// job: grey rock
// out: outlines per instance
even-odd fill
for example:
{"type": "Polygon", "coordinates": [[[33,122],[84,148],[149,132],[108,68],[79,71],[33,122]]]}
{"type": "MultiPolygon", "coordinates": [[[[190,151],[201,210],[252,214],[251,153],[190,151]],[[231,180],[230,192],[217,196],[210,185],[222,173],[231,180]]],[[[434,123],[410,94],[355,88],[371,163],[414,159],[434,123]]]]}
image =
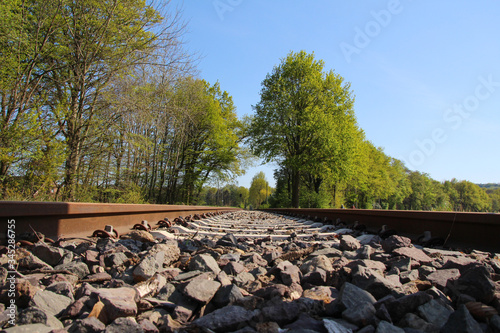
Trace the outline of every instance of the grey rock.
{"type": "Polygon", "coordinates": [[[52,284],[48,286],[45,290],[51,291],[57,294],[62,295],[68,297],[73,301],[74,301],[74,292],[72,284],[66,281],[60,281],[62,282],[57,282],[52,284]]]}
{"type": "Polygon", "coordinates": [[[370,293],[346,281],[342,287],[339,294],[339,300],[342,305],[347,309],[355,308],[365,303],[375,304],[376,300],[370,293]]]}
{"type": "Polygon", "coordinates": [[[217,275],[221,270],[218,265],[214,258],[208,254],[198,254],[191,259],[189,263],[189,269],[192,270],[199,270],[205,272],[212,272],[216,274],[217,275]]]}
{"type": "Polygon", "coordinates": [[[251,273],[247,272],[243,272],[239,274],[233,279],[233,283],[240,287],[243,287],[249,283],[255,280],[255,278],[251,273]]]}
{"type": "Polygon", "coordinates": [[[246,267],[242,264],[238,262],[232,261],[229,262],[229,263],[224,266],[223,271],[229,275],[231,275],[235,276],[242,272],[246,270],[246,267]]]}
{"type": "Polygon", "coordinates": [[[105,332],[106,333],[120,333],[124,332],[131,333],[143,333],[144,331],[142,327],[138,324],[134,318],[129,317],[125,318],[121,317],[116,319],[110,324],[106,327],[105,332]]]}
{"type": "Polygon", "coordinates": [[[55,270],[66,270],[78,276],[80,278],[78,279],[83,279],[85,277],[90,274],[89,268],[88,268],[87,264],[86,264],[82,262],[71,262],[63,264],[54,267],[55,270]]]}
{"type": "Polygon", "coordinates": [[[476,261],[470,258],[468,258],[464,256],[454,257],[456,256],[450,257],[449,256],[444,258],[444,264],[441,269],[449,269],[454,268],[459,269],[461,273],[462,272],[467,269],[474,265],[478,265],[476,261]]]}
{"type": "Polygon", "coordinates": [[[412,259],[407,257],[402,257],[395,260],[390,263],[392,268],[396,267],[397,268],[402,272],[411,270],[412,268],[412,259]]]}
{"type": "Polygon", "coordinates": [[[416,311],[418,307],[428,302],[433,298],[425,292],[418,292],[413,294],[407,295],[394,300],[387,303],[385,305],[393,320],[395,322],[399,321],[407,313],[416,311]]]}
{"type": "Polygon", "coordinates": [[[187,284],[184,289],[184,294],[201,303],[208,303],[213,297],[220,287],[221,283],[216,281],[195,279],[187,284]]]}
{"type": "Polygon", "coordinates": [[[325,318],[323,318],[323,322],[324,326],[328,333],[351,333],[354,331],[350,328],[346,327],[338,322],[334,320],[325,318]]]}
{"type": "Polygon", "coordinates": [[[238,328],[246,326],[246,323],[250,321],[258,312],[248,310],[242,307],[233,305],[228,305],[228,306],[218,309],[204,316],[193,321],[193,325],[203,328],[207,328],[219,332],[227,332],[237,330],[238,328]]]}
{"type": "Polygon", "coordinates": [[[254,264],[264,267],[268,265],[268,262],[264,259],[263,259],[261,255],[257,253],[252,253],[248,258],[244,260],[245,264],[253,263],[254,264]]]}
{"type": "Polygon", "coordinates": [[[443,269],[437,270],[431,273],[426,277],[428,281],[429,281],[435,286],[441,290],[444,290],[449,280],[453,281],[459,278],[460,276],[460,272],[457,268],[453,268],[451,269],[443,269]]]}
{"type": "Polygon", "coordinates": [[[440,328],[444,326],[448,320],[449,317],[453,311],[450,310],[446,307],[442,305],[436,300],[434,299],[418,307],[418,312],[420,316],[428,322],[440,328]]]}
{"type": "Polygon", "coordinates": [[[308,314],[307,313],[303,313],[301,314],[300,314],[298,319],[292,323],[285,326],[284,328],[290,330],[287,332],[297,332],[300,330],[309,330],[313,332],[320,332],[324,330],[324,327],[323,322],[312,317],[308,314]]]}
{"type": "Polygon", "coordinates": [[[21,270],[31,270],[40,269],[51,270],[54,268],[42,260],[35,256],[31,254],[19,259],[17,263],[18,263],[18,268],[21,270]]]}
{"type": "Polygon", "coordinates": [[[426,321],[420,317],[413,313],[407,313],[403,318],[398,324],[400,326],[407,328],[417,329],[423,332],[436,333],[440,332],[439,331],[439,327],[436,326],[426,321]]]}
{"type": "Polygon", "coordinates": [[[342,257],[342,251],[332,247],[328,248],[325,248],[314,251],[316,252],[311,253],[309,257],[312,257],[321,255],[325,256],[329,258],[338,258],[342,257]]]}
{"type": "Polygon", "coordinates": [[[145,281],[149,279],[157,273],[163,271],[163,264],[165,260],[165,253],[161,251],[151,252],[142,259],[135,267],[132,273],[135,282],[145,281]]]}
{"type": "Polygon", "coordinates": [[[104,324],[99,320],[95,317],[88,317],[84,319],[78,319],[73,322],[66,330],[70,333],[99,333],[104,332],[105,328],[106,328],[104,324]]]}
{"type": "Polygon", "coordinates": [[[459,305],[457,310],[450,315],[448,320],[444,326],[442,327],[440,332],[445,333],[473,333],[482,332],[481,326],[479,324],[471,315],[464,304],[459,305]]]}
{"type": "Polygon", "coordinates": [[[146,319],[145,320],[141,320],[139,323],[140,326],[144,332],[145,333],[159,333],[159,331],[157,327],[150,321],[146,319]]]}
{"type": "Polygon", "coordinates": [[[57,317],[60,314],[72,303],[72,300],[68,297],[61,295],[55,293],[50,291],[44,290],[39,290],[34,296],[29,303],[30,306],[34,306],[47,313],[57,317]]]}
{"type": "Polygon", "coordinates": [[[218,259],[223,260],[225,260],[226,259],[230,261],[238,262],[239,261],[241,256],[240,253],[226,253],[228,254],[224,254],[218,259]]]}
{"type": "Polygon", "coordinates": [[[320,268],[316,268],[315,270],[310,272],[303,276],[302,281],[303,284],[308,284],[313,285],[320,286],[325,284],[327,280],[327,275],[326,271],[320,268]]]}
{"type": "Polygon", "coordinates": [[[463,293],[472,297],[481,302],[487,304],[493,300],[495,296],[495,283],[491,279],[491,275],[489,271],[483,266],[479,266],[468,270],[465,273],[452,283],[452,288],[460,293],[463,293]]]}
{"type": "Polygon", "coordinates": [[[404,333],[406,332],[402,329],[386,321],[381,321],[378,325],[376,331],[376,333],[404,333]]]}
{"type": "Polygon", "coordinates": [[[342,235],[341,239],[340,240],[340,249],[346,251],[351,251],[359,249],[361,246],[360,242],[355,238],[349,235],[342,235]]]}
{"type": "Polygon", "coordinates": [[[18,318],[17,325],[38,324],[36,323],[44,324],[54,329],[61,329],[65,326],[53,315],[42,310],[36,307],[30,307],[21,311],[17,317],[18,318]]]}
{"type": "Polygon", "coordinates": [[[418,270],[411,270],[409,271],[405,271],[401,273],[399,275],[401,283],[407,283],[419,279],[419,274],[418,270]]]}
{"type": "Polygon", "coordinates": [[[107,289],[103,288],[97,289],[93,291],[91,297],[95,299],[100,298],[106,308],[109,321],[113,321],[117,318],[122,317],[136,316],[138,311],[136,302],[139,300],[137,292],[134,288],[124,287],[112,288],[107,289]]]}
{"type": "Polygon", "coordinates": [[[232,285],[223,286],[218,290],[213,299],[213,302],[219,306],[220,307],[227,306],[225,305],[231,304],[239,300],[243,299],[243,296],[239,288],[235,285],[231,284],[232,285]]]}
{"type": "Polygon", "coordinates": [[[71,262],[73,259],[73,253],[70,251],[61,248],[50,246],[43,242],[37,242],[31,250],[32,253],[40,259],[51,266],[56,266],[63,263],[71,262]]]}
{"type": "Polygon", "coordinates": [[[40,333],[48,333],[54,330],[50,327],[44,324],[38,323],[35,324],[31,324],[15,326],[2,330],[2,332],[9,333],[31,333],[35,332],[40,333]]]}
{"type": "Polygon", "coordinates": [[[280,271],[280,276],[282,281],[285,285],[289,286],[293,283],[300,283],[302,276],[300,269],[296,266],[287,261],[285,261],[278,264],[278,268],[280,271]]]}
{"type": "Polygon", "coordinates": [[[108,267],[117,267],[123,265],[128,259],[127,255],[125,253],[121,252],[116,252],[114,253],[105,254],[104,257],[104,264],[108,267]]]}
{"type": "Polygon", "coordinates": [[[382,247],[385,251],[390,253],[391,252],[395,249],[403,247],[407,247],[411,246],[411,239],[402,236],[396,235],[392,235],[381,242],[382,247]]]}
{"type": "Polygon", "coordinates": [[[323,255],[318,255],[311,258],[313,259],[308,260],[301,265],[300,269],[303,274],[306,274],[315,270],[318,268],[320,268],[328,272],[333,271],[333,267],[331,261],[327,256],[323,255]]]}
{"type": "Polygon", "coordinates": [[[489,323],[488,333],[500,333],[500,317],[499,315],[495,315],[490,318],[489,323]]]}
{"type": "Polygon", "coordinates": [[[434,260],[428,256],[421,250],[414,247],[399,247],[401,248],[397,248],[392,251],[393,254],[402,256],[410,258],[422,264],[430,263],[434,260]]]}
{"type": "Polygon", "coordinates": [[[371,302],[365,302],[353,307],[351,307],[342,312],[342,317],[346,320],[356,325],[361,327],[366,326],[371,323],[374,322],[374,318],[376,311],[375,307],[373,306],[371,302]]]}
{"type": "Polygon", "coordinates": [[[393,294],[398,296],[402,294],[402,287],[401,283],[389,279],[385,277],[377,271],[372,269],[366,268],[362,266],[358,266],[353,272],[352,277],[352,284],[353,284],[367,291],[371,294],[377,299],[379,299],[387,295],[393,294]]]}
{"type": "Polygon", "coordinates": [[[288,324],[294,321],[298,318],[300,314],[306,310],[306,306],[302,303],[296,302],[284,302],[280,301],[273,304],[270,304],[262,308],[262,316],[269,321],[275,321],[281,326],[288,324]]]}

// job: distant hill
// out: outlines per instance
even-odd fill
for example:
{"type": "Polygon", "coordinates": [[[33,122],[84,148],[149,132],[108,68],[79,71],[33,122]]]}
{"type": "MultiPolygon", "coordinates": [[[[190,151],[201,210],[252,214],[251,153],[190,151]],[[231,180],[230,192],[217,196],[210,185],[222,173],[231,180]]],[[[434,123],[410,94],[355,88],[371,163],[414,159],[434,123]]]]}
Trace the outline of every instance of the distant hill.
{"type": "Polygon", "coordinates": [[[485,188],[487,190],[494,190],[498,188],[500,188],[500,184],[498,183],[489,183],[485,184],[476,184],[482,188],[485,188]]]}

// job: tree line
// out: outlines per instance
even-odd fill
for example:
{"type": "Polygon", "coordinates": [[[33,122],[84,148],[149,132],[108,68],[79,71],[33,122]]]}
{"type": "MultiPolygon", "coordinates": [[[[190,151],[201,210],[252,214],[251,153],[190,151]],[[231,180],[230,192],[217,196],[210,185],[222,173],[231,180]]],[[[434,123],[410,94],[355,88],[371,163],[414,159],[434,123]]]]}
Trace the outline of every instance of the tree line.
{"type": "Polygon", "coordinates": [[[168,1],[116,0],[11,0],[0,4],[0,195],[3,200],[60,200],[69,201],[227,205],[256,208],[273,206],[385,208],[389,209],[498,210],[500,194],[498,189],[488,189],[489,193],[466,181],[436,182],[423,173],[407,170],[401,162],[388,156],[366,139],[362,130],[358,127],[354,111],[354,96],[349,84],[339,74],[324,70],[324,62],[305,52],[291,52],[263,79],[260,100],[254,107],[254,115],[239,120],[231,96],[216,82],[210,83],[197,77],[196,56],[185,51],[183,38],[186,28],[177,9],[171,8],[168,1]],[[256,174],[249,189],[231,184],[235,177],[242,174],[253,155],[280,165],[275,173],[276,189],[271,188],[264,174],[256,174]]]}
{"type": "Polygon", "coordinates": [[[0,55],[2,63],[0,70],[0,170],[1,198],[12,199],[122,202],[196,203],[207,180],[214,176],[229,177],[241,174],[240,163],[245,160],[245,152],[240,145],[243,123],[237,118],[231,96],[216,83],[211,84],[196,77],[195,56],[184,51],[182,37],[186,30],[178,10],[172,10],[166,1],[116,0],[11,0],[0,5],[0,55]]]}

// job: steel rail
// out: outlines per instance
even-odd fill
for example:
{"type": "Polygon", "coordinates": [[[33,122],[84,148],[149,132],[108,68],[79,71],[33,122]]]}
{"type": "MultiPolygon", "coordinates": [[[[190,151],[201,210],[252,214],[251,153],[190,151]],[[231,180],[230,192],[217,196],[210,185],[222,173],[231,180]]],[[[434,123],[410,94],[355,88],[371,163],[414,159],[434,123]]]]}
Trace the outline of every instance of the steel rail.
{"type": "Polygon", "coordinates": [[[134,224],[147,220],[153,227],[156,222],[165,218],[172,220],[176,217],[213,212],[217,213],[238,210],[238,208],[224,207],[195,206],[179,205],[128,204],[84,203],[62,202],[30,202],[0,201],[0,239],[5,240],[8,224],[14,224],[16,235],[34,230],[42,233],[49,238],[74,237],[89,237],[95,229],[104,229],[105,225],[110,225],[121,234],[128,232],[134,224]]]}
{"type": "Polygon", "coordinates": [[[414,236],[422,235],[424,231],[431,231],[432,237],[440,237],[448,241],[446,245],[464,248],[469,248],[492,252],[500,252],[500,214],[490,213],[446,212],[420,211],[386,210],[342,209],[278,209],[263,209],[265,211],[288,215],[302,216],[313,218],[328,218],[335,222],[338,218],[349,225],[357,221],[372,231],[376,231],[384,225],[395,230],[399,233],[414,236]]]}

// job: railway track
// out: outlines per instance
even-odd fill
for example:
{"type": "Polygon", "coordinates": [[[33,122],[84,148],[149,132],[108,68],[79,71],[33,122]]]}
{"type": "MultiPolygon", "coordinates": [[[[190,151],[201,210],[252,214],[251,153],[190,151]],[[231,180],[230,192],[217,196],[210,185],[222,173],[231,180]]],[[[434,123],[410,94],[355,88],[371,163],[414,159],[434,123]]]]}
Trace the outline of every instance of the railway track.
{"type": "MultiPolygon", "coordinates": [[[[4,231],[14,224],[17,235],[35,230],[59,239],[52,244],[46,239],[13,243],[1,248],[0,302],[5,306],[4,317],[13,302],[12,321],[0,320],[0,328],[18,324],[25,331],[50,332],[53,328],[74,332],[89,330],[97,331],[198,332],[279,332],[306,330],[313,332],[400,331],[404,329],[428,327],[428,331],[457,332],[457,327],[472,327],[466,332],[500,331],[500,263],[498,254],[474,250],[467,252],[418,246],[401,234],[430,229],[433,233],[451,224],[448,240],[460,241],[461,229],[468,225],[470,235],[481,225],[493,234],[498,226],[498,215],[479,214],[453,215],[439,213],[338,210],[279,210],[268,212],[192,206],[14,203],[2,202],[0,206],[4,231]],[[399,235],[389,236],[370,232],[382,224],[400,229],[399,235]],[[160,226],[149,229],[146,218],[151,226],[160,219],[160,226]],[[116,231],[104,231],[106,224],[116,231]],[[48,319],[41,323],[35,316],[48,319]]],[[[498,253],[497,244],[483,242],[478,247],[498,253]]]]}
{"type": "MultiPolygon", "coordinates": [[[[283,240],[293,235],[298,238],[316,237],[325,239],[347,230],[357,221],[366,227],[368,232],[376,233],[383,225],[413,239],[429,230],[433,236],[445,240],[448,247],[469,248],[493,252],[500,252],[500,214],[482,213],[403,211],[342,209],[268,209],[263,211],[279,214],[274,220],[250,220],[240,221],[237,216],[229,214],[221,217],[208,217],[201,219],[189,219],[183,223],[173,223],[170,232],[175,232],[176,236],[200,236],[219,237],[231,232],[238,238],[255,238],[268,237],[274,240],[283,240]],[[333,226],[341,221],[341,225],[333,226]]],[[[219,215],[224,212],[234,212],[240,210],[235,208],[173,205],[96,204],[85,203],[35,202],[0,202],[0,238],[5,239],[8,222],[14,220],[17,235],[35,230],[50,238],[79,237],[89,237],[97,230],[103,230],[110,225],[117,235],[129,232],[132,227],[147,220],[153,228],[159,219],[173,222],[175,218],[205,214],[219,215]]],[[[170,236],[168,232],[158,230],[154,236],[162,238],[170,236]]]]}

